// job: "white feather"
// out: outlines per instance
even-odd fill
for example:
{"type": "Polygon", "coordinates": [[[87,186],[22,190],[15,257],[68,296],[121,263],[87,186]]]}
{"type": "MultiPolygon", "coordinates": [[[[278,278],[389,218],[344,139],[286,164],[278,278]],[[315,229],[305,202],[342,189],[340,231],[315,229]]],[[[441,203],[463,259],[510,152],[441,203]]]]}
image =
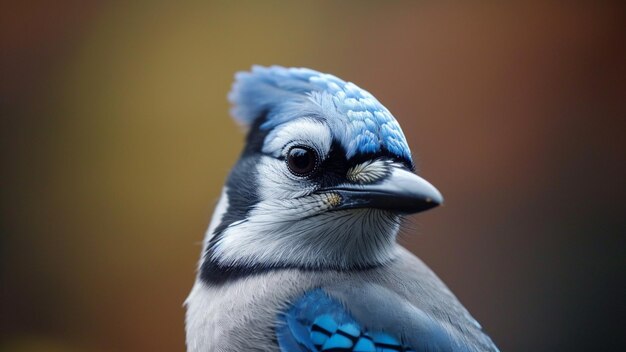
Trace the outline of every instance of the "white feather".
{"type": "Polygon", "coordinates": [[[270,132],[264,141],[263,152],[278,157],[285,154],[291,145],[304,144],[315,149],[320,157],[322,158],[328,154],[332,141],[332,137],[331,132],[326,124],[316,119],[303,117],[292,121],[279,126],[270,132]]]}
{"type": "Polygon", "coordinates": [[[250,213],[245,221],[227,228],[215,247],[213,259],[225,265],[293,265],[309,267],[319,267],[342,268],[374,265],[387,262],[395,257],[395,241],[399,228],[399,222],[397,216],[391,213],[374,209],[362,209],[331,211],[333,200],[330,195],[311,195],[291,200],[270,200],[259,203],[250,213]]]}

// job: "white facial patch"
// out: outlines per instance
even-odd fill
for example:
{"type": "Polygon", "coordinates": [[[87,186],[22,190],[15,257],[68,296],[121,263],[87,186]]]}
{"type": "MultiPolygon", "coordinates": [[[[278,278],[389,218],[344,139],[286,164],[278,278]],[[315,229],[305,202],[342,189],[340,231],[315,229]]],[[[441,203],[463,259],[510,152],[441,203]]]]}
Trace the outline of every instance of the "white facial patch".
{"type": "Polygon", "coordinates": [[[213,233],[221,221],[223,216],[226,212],[229,204],[227,192],[228,192],[228,187],[224,186],[222,190],[221,195],[218,202],[215,207],[211,220],[209,227],[205,235],[205,244],[213,237],[214,233],[213,233]]]}
{"type": "MultiPolygon", "coordinates": [[[[223,217],[227,210],[229,204],[227,192],[228,192],[228,187],[223,187],[221,195],[219,200],[215,207],[208,230],[206,231],[204,239],[202,245],[202,253],[206,253],[206,250],[210,240],[215,235],[214,232],[217,227],[221,222],[223,217]]],[[[201,256],[200,261],[198,265],[198,270],[202,264],[204,256],[201,256]]]]}
{"type": "Polygon", "coordinates": [[[382,264],[390,261],[397,253],[396,237],[400,226],[398,217],[394,214],[376,209],[366,209],[326,211],[334,206],[336,199],[328,195],[315,195],[298,199],[281,201],[269,201],[258,204],[250,213],[246,221],[231,225],[216,244],[213,253],[213,259],[226,266],[231,265],[288,265],[335,268],[363,267],[382,264]]]}
{"type": "Polygon", "coordinates": [[[292,174],[289,170],[285,161],[266,156],[262,156],[257,165],[258,187],[257,191],[259,198],[263,201],[275,199],[284,200],[302,197],[309,194],[315,190],[314,185],[292,174]]]}
{"type": "Polygon", "coordinates": [[[332,141],[332,137],[331,132],[326,124],[316,119],[310,118],[300,118],[279,126],[270,132],[266,138],[262,151],[275,157],[279,157],[285,154],[289,146],[301,144],[314,148],[320,157],[324,158],[329,151],[332,141]]]}

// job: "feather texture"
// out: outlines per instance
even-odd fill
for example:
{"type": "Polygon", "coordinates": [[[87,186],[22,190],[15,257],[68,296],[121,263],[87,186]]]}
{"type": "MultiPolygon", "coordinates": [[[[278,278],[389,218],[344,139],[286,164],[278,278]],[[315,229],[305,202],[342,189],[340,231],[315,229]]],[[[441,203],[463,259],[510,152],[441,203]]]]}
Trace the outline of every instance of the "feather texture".
{"type": "Polygon", "coordinates": [[[411,161],[411,153],[400,126],[393,116],[372,94],[350,82],[346,82],[332,75],[305,68],[287,68],[279,66],[266,67],[254,66],[250,72],[238,72],[228,99],[233,105],[231,112],[235,119],[244,126],[250,126],[263,115],[266,119],[260,128],[268,130],[299,117],[306,116],[325,120],[345,149],[349,158],[357,154],[375,154],[384,149],[397,157],[411,161]]]}
{"type": "Polygon", "coordinates": [[[396,337],[381,331],[367,331],[347,312],[342,304],[329,296],[322,289],[315,289],[307,293],[292,305],[288,311],[280,315],[279,321],[276,329],[277,339],[282,352],[328,352],[332,351],[341,352],[406,352],[413,351],[396,337]]]}
{"type": "Polygon", "coordinates": [[[288,352],[315,351],[306,341],[311,336],[306,324],[314,323],[317,317],[327,314],[335,319],[338,326],[353,322],[370,335],[376,332],[384,332],[419,352],[427,351],[472,352],[486,351],[497,352],[497,348],[456,298],[425,264],[405,249],[398,247],[399,257],[387,265],[363,271],[304,271],[296,269],[287,269],[262,272],[230,282],[226,285],[207,285],[198,280],[187,301],[187,346],[190,352],[223,351],[278,351],[281,343],[288,352]],[[320,302],[317,306],[312,303],[308,309],[298,308],[299,313],[287,314],[295,307],[302,307],[298,302],[310,292],[318,292],[306,300],[320,302]]]}

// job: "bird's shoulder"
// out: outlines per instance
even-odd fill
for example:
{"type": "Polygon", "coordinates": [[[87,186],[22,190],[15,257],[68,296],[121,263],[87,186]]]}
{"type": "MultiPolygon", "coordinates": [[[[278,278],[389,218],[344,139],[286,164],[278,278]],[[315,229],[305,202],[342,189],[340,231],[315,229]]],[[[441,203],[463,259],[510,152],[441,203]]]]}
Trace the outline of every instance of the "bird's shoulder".
{"type": "Polygon", "coordinates": [[[370,272],[344,276],[343,280],[334,280],[309,290],[294,298],[286,309],[281,312],[276,329],[277,339],[283,351],[493,351],[497,350],[491,341],[481,330],[480,326],[469,314],[456,298],[425,264],[403,248],[395,262],[370,272]]]}

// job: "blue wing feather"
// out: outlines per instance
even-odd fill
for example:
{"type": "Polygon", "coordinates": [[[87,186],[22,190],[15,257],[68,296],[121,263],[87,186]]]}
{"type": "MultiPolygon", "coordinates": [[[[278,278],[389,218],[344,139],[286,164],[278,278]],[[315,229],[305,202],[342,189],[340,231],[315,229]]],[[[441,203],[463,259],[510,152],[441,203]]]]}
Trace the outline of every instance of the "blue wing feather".
{"type": "Polygon", "coordinates": [[[303,325],[296,321],[294,315],[283,315],[284,320],[277,326],[276,333],[279,346],[281,346],[281,351],[303,352],[312,351],[314,347],[310,339],[309,333],[303,325]]]}
{"type": "Polygon", "coordinates": [[[320,288],[307,293],[299,299],[285,312],[281,314],[276,330],[278,343],[282,352],[332,352],[406,352],[413,350],[403,344],[399,338],[380,331],[367,331],[349,314],[340,302],[330,297],[320,288]]]}

